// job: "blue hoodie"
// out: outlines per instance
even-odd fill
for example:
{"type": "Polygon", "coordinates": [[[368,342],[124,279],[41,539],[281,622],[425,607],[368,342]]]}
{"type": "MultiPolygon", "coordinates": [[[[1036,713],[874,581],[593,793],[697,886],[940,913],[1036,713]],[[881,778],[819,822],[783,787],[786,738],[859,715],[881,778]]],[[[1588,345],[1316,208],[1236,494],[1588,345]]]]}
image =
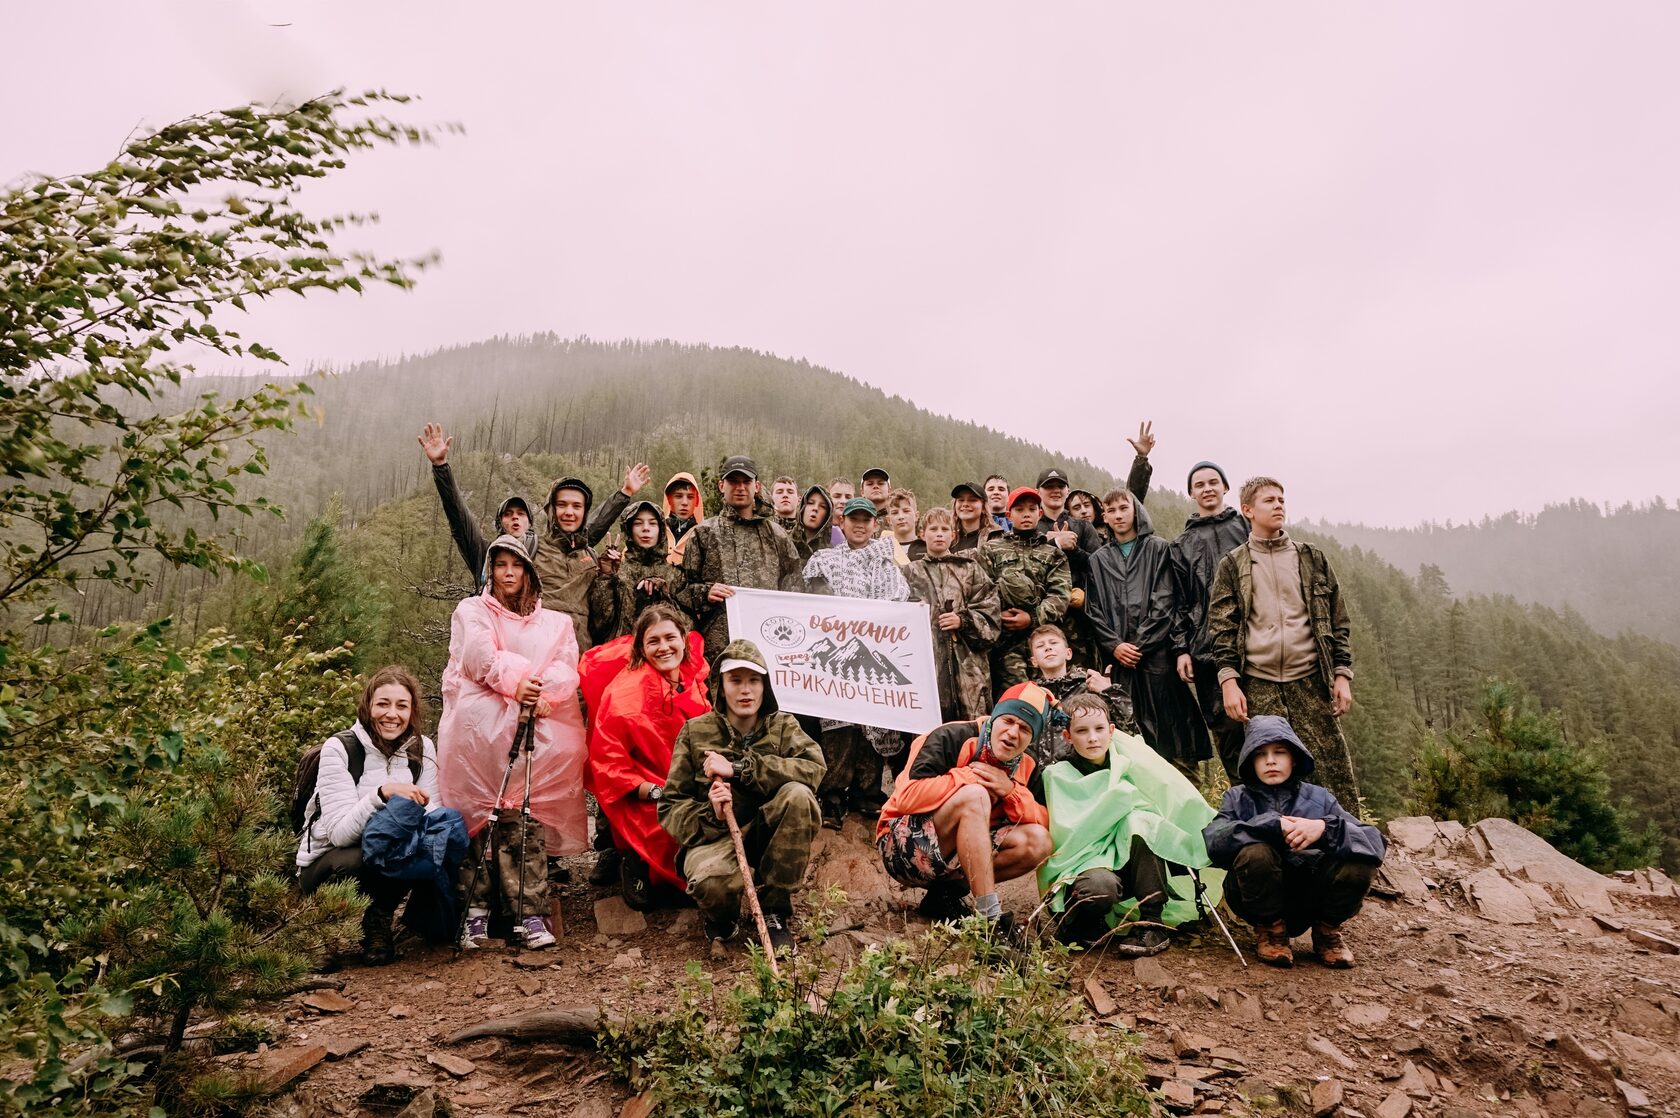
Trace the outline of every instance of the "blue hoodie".
{"type": "Polygon", "coordinates": [[[1286,864],[1304,868],[1314,866],[1326,852],[1340,860],[1381,863],[1386,852],[1386,843],[1376,828],[1361,822],[1346,811],[1326,788],[1306,781],[1315,769],[1315,760],[1284,717],[1261,714],[1249,720],[1237,765],[1241,783],[1226,790],[1217,815],[1202,831],[1213,866],[1230,869],[1242,847],[1261,842],[1283,850],[1286,864]],[[1263,784],[1253,772],[1253,755],[1264,745],[1280,742],[1289,745],[1296,761],[1290,778],[1278,785],[1263,784]],[[1325,830],[1320,839],[1305,851],[1290,851],[1282,835],[1282,816],[1325,820],[1325,830]]]}

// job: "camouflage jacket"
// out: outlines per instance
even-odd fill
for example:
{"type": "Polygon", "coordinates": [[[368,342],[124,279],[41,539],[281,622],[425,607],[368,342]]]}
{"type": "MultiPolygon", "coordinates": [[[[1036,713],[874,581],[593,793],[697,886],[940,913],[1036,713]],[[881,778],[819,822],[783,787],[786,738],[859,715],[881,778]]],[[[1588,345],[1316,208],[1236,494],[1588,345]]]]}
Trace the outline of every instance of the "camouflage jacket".
{"type": "Polygon", "coordinates": [[[763,714],[754,730],[742,737],[733,730],[724,715],[714,711],[689,720],[679,732],[674,744],[671,765],[657,811],[660,826],[686,849],[729,836],[726,823],[715,814],[708,797],[711,782],[702,775],[705,752],[716,752],[732,763],[736,771],[732,781],[733,809],[738,823],[745,825],[783,785],[794,781],[816,789],[827,770],[821,747],[805,733],[793,715],[778,710],[763,714]]]}
{"type": "MultiPolygon", "coordinates": [[[[1060,623],[1069,609],[1072,584],[1068,561],[1060,549],[1047,541],[1040,531],[1029,533],[1012,533],[988,540],[980,549],[978,558],[998,590],[1002,610],[1021,609],[1032,615],[1034,626],[1060,623]]],[[[1030,628],[1004,638],[1024,641],[1030,628]]]]}
{"type": "Polygon", "coordinates": [[[728,642],[726,603],[709,601],[712,585],[719,583],[730,586],[797,592],[804,591],[803,567],[791,539],[774,520],[761,517],[743,521],[729,510],[703,521],[687,536],[682,555],[683,584],[675,599],[692,616],[704,638],[707,662],[713,662],[728,642]]]}
{"type": "Polygon", "coordinates": [[[904,573],[913,600],[928,603],[942,713],[946,721],[969,720],[987,717],[991,710],[991,671],[988,652],[1001,634],[999,594],[989,575],[972,553],[949,553],[942,557],[924,556],[905,566],[904,573]],[[936,619],[945,609],[946,603],[952,603],[962,625],[952,633],[939,630],[936,619]]]}
{"type": "MultiPolygon", "coordinates": [[[[1346,606],[1340,596],[1339,585],[1324,553],[1312,545],[1295,539],[1303,599],[1307,604],[1312,635],[1318,653],[1317,673],[1328,693],[1334,674],[1352,676],[1351,630],[1346,606]]],[[[1228,670],[1240,677],[1246,675],[1247,623],[1253,606],[1253,576],[1248,541],[1229,551],[1219,563],[1210,596],[1208,623],[1212,660],[1224,678],[1228,670]]]]}
{"type": "Polygon", "coordinates": [[[637,618],[645,608],[660,601],[676,605],[676,597],[683,584],[683,571],[669,564],[666,544],[661,540],[654,548],[644,549],[632,545],[625,548],[623,558],[615,574],[609,575],[597,572],[590,586],[588,598],[591,633],[596,644],[603,643],[632,632],[637,618]],[[637,589],[638,585],[650,580],[658,581],[662,588],[651,592],[637,589]]]}

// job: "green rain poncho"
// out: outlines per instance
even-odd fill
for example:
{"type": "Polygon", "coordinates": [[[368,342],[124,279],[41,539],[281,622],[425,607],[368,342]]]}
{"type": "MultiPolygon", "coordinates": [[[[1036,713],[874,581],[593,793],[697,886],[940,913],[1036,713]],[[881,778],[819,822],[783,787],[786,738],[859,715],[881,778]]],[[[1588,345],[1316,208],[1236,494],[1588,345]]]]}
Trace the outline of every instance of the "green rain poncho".
{"type": "Polygon", "coordinates": [[[1043,783],[1054,853],[1037,871],[1040,892],[1049,895],[1054,912],[1065,908],[1067,886],[1083,871],[1095,868],[1119,870],[1128,859],[1133,837],[1138,835],[1166,864],[1169,897],[1164,907],[1162,922],[1174,926],[1198,918],[1193,880],[1186,868],[1198,870],[1205,889],[1206,905],[1218,904],[1225,873],[1212,869],[1201,831],[1216,814],[1188,779],[1138,737],[1116,730],[1111,737],[1107,767],[1084,775],[1068,760],[1052,764],[1044,772],[1043,783]]]}

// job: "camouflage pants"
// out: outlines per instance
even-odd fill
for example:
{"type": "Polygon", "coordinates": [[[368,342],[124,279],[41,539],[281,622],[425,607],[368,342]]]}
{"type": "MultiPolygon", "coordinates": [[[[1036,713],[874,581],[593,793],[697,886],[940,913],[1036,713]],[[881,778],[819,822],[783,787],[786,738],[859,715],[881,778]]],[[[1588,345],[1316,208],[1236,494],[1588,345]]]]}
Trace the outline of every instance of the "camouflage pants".
{"type": "Polygon", "coordinates": [[[882,789],[884,758],[866,738],[861,727],[852,724],[822,730],[820,740],[827,768],[817,792],[822,803],[832,811],[841,812],[848,808],[867,814],[878,814],[887,799],[882,789]]]}
{"type": "Polygon", "coordinates": [[[544,828],[534,820],[524,842],[524,858],[521,862],[521,819],[515,812],[498,820],[493,848],[494,856],[486,873],[483,847],[491,832],[488,825],[474,838],[460,872],[460,884],[468,907],[490,910],[493,878],[499,883],[502,903],[515,920],[531,915],[549,915],[549,893],[544,828]]]}
{"type": "Polygon", "coordinates": [[[1332,714],[1330,698],[1317,674],[1293,681],[1280,683],[1249,678],[1241,681],[1250,715],[1275,715],[1285,717],[1317,762],[1311,782],[1327,787],[1350,814],[1360,817],[1358,784],[1349,749],[1336,717],[1332,714]]]}
{"type": "MultiPolygon", "coordinates": [[[[751,867],[762,911],[786,915],[792,911],[792,893],[803,880],[821,818],[815,793],[807,785],[793,782],[784,785],[752,815],[739,820],[743,842],[751,867]]],[[[679,870],[688,883],[688,890],[708,921],[736,920],[740,917],[744,883],[731,838],[726,837],[685,849],[679,857],[679,870]]]]}
{"type": "Polygon", "coordinates": [[[1027,639],[1028,629],[1018,633],[1006,633],[994,647],[992,653],[993,696],[999,696],[1012,685],[1030,680],[1036,674],[1031,664],[1030,649],[1027,639]]]}

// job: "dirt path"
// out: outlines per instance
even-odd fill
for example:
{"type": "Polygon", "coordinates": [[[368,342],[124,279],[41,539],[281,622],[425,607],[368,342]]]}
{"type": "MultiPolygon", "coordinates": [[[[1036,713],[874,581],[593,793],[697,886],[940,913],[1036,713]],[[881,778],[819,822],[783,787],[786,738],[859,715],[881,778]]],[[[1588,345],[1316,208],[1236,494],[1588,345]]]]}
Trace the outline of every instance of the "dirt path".
{"type": "MultiPolygon", "coordinates": [[[[1187,936],[1157,959],[1134,962],[1098,952],[1076,962],[1069,992],[1093,1003],[1092,1025],[1136,1029],[1152,1083],[1161,1085],[1163,1109],[1235,1115],[1337,1113],[1352,1116],[1520,1115],[1597,1117],[1633,1113],[1680,1116],[1680,957],[1647,949],[1581,915],[1552,916],[1520,927],[1487,921],[1450,885],[1417,902],[1373,899],[1347,932],[1360,964],[1352,971],[1329,971],[1305,960],[1292,970],[1240,965],[1216,932],[1187,936]]],[[[389,969],[352,967],[339,973],[349,1008],[320,1014],[299,995],[274,1010],[286,1049],[367,1041],[360,1051],[319,1063],[299,1081],[285,1108],[301,1114],[394,1114],[357,1103],[377,1081],[391,1081],[390,1100],[430,1087],[463,1115],[521,1114],[613,1118],[628,1094],[588,1051],[568,1046],[484,1040],[447,1048],[439,1041],[452,1030],[484,1018],[562,1004],[597,1004],[611,1014],[660,1006],[692,959],[719,978],[745,969],[739,952],[713,959],[692,910],[649,914],[644,932],[611,936],[598,932],[583,858],[562,892],[567,931],[558,948],[533,955],[495,948],[454,958],[451,951],[415,949],[389,969]]],[[[901,908],[908,898],[866,873],[869,848],[850,832],[844,840],[825,835],[818,876],[863,878],[853,913],[863,926],[829,948],[835,953],[918,925],[901,908]]],[[[1618,894],[1617,922],[1675,939],[1680,899],[1618,894]]],[[[1010,895],[1017,907],[1030,904],[1030,890],[1010,895]]],[[[1237,940],[1247,954],[1252,940],[1238,925],[1237,940]]]]}

